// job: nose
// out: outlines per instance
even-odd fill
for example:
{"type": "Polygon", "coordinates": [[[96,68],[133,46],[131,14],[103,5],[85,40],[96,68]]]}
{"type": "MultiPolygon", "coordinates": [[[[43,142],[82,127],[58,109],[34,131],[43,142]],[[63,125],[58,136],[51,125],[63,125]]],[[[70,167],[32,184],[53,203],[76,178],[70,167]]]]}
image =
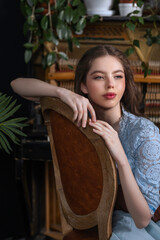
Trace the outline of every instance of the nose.
{"type": "Polygon", "coordinates": [[[112,76],[108,76],[106,77],[105,86],[107,88],[114,88],[114,80],[112,76]]]}

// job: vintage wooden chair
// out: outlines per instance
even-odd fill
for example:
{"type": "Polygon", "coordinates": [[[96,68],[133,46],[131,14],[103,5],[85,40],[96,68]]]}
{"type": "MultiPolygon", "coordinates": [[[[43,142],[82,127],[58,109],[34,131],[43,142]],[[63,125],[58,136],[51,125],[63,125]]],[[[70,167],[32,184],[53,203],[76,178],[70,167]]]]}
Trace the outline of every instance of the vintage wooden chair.
{"type": "Polygon", "coordinates": [[[92,128],[88,125],[85,129],[77,127],[76,124],[72,122],[73,113],[71,109],[59,99],[55,98],[44,97],[41,100],[42,111],[45,123],[47,127],[52,155],[54,170],[56,186],[60,210],[62,231],[64,240],[106,240],[110,238],[112,231],[112,214],[116,197],[117,189],[117,181],[116,170],[114,162],[102,139],[92,131],[92,128]]]}

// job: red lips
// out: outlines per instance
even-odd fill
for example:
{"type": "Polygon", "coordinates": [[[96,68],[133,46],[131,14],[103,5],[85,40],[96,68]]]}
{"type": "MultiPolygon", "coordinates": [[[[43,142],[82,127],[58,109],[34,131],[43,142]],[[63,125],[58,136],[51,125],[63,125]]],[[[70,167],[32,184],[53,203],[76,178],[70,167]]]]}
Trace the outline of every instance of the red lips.
{"type": "Polygon", "coordinates": [[[107,99],[113,99],[117,96],[116,95],[115,93],[108,93],[104,95],[103,96],[107,99]]]}

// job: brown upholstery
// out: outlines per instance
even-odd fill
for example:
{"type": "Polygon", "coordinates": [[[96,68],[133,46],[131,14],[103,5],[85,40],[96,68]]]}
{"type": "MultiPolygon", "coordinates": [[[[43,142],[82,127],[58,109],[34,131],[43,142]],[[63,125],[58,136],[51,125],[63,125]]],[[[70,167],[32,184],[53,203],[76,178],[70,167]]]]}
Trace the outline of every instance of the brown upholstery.
{"type": "Polygon", "coordinates": [[[63,240],[97,240],[99,239],[98,235],[98,231],[97,227],[95,227],[90,229],[84,230],[74,230],[72,231],[63,238],[63,240]]]}
{"type": "Polygon", "coordinates": [[[111,227],[113,209],[116,197],[117,185],[117,180],[115,164],[110,155],[102,138],[95,134],[89,125],[85,129],[77,127],[75,123],[72,122],[73,114],[72,110],[68,106],[58,99],[45,97],[41,99],[42,110],[45,122],[47,126],[53,161],[57,192],[61,211],[62,231],[64,236],[64,240],[80,239],[93,240],[98,239],[100,240],[109,239],[112,231],[112,225],[111,227]],[[98,232],[95,227],[95,226],[98,226],[98,232]],[[75,229],[72,232],[71,229],[75,229]]]}

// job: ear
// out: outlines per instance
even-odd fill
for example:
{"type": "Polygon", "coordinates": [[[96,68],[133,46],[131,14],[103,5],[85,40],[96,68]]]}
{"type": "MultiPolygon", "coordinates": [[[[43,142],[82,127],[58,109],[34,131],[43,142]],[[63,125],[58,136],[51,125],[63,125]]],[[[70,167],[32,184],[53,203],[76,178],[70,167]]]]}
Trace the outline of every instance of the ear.
{"type": "Polygon", "coordinates": [[[84,94],[88,94],[87,86],[83,83],[81,83],[81,90],[84,94]]]}

